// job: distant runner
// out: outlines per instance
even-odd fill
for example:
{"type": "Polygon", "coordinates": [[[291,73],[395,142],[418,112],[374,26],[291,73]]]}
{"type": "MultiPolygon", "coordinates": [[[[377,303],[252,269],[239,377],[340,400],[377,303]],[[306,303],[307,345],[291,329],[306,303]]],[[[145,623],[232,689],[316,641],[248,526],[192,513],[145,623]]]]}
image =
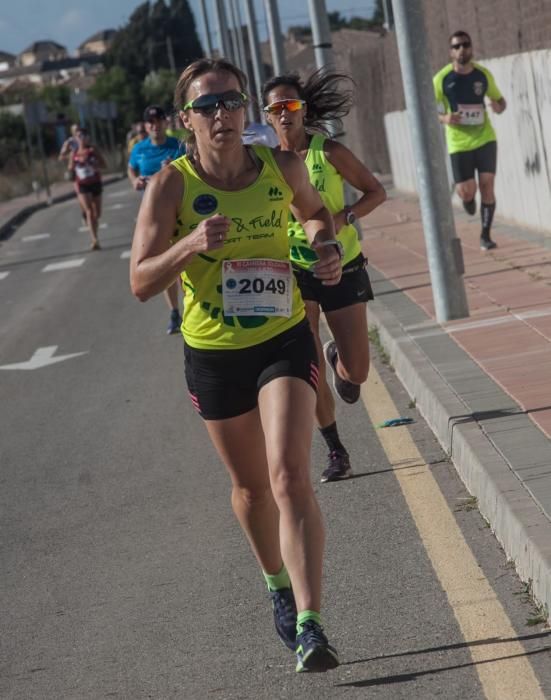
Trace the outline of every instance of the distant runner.
{"type": "Polygon", "coordinates": [[[489,99],[489,105],[497,115],[506,109],[506,103],[489,70],[472,60],[472,42],[468,33],[460,30],[450,36],[450,54],[452,61],[438,72],[433,79],[436,101],[444,112],[438,115],[440,122],[446,125],[447,144],[457,191],[462,200],[464,209],[472,216],[476,211],[476,190],[475,171],[478,171],[478,182],[481,194],[481,216],[482,228],[480,240],[481,249],[488,250],[495,248],[497,244],[491,239],[490,230],[496,206],[494,185],[497,162],[497,146],[496,135],[486,110],[485,97],[489,99]]]}
{"type": "MultiPolygon", "coordinates": [[[[136,191],[143,192],[150,177],[156,173],[163,167],[183,154],[184,150],[177,139],[166,135],[167,125],[167,117],[163,108],[157,105],[150,105],[144,112],[143,121],[148,137],[135,144],[130,155],[127,173],[132,185],[136,191]]],[[[179,333],[182,321],[179,310],[178,291],[179,286],[177,282],[166,289],[163,294],[170,311],[170,316],[167,333],[172,334],[179,333]]]]}
{"type": "Polygon", "coordinates": [[[83,127],[79,127],[75,134],[78,145],[77,149],[70,152],[69,163],[69,169],[74,171],[79,203],[86,216],[87,223],[92,240],[91,250],[99,250],[100,246],[98,238],[98,228],[101,215],[102,195],[103,188],[100,169],[106,167],[105,160],[95,146],[91,145],[88,131],[83,127]]]}

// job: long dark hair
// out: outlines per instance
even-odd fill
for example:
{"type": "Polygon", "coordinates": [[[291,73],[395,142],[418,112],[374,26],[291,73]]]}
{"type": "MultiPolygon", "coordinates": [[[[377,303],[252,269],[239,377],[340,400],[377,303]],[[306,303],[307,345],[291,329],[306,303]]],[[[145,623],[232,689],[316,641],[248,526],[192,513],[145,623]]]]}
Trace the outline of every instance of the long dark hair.
{"type": "Polygon", "coordinates": [[[353,104],[353,99],[355,83],[350,76],[322,68],[312,73],[304,83],[298,74],[293,73],[276,76],[266,81],[262,88],[262,98],[266,104],[269,92],[280,86],[289,86],[295,88],[300,98],[306,102],[307,108],[304,125],[308,131],[319,131],[330,136],[336,126],[338,131],[342,131],[342,120],[349,112],[353,104]],[[343,83],[349,86],[343,88],[343,83]],[[331,129],[330,124],[335,125],[331,129]]]}

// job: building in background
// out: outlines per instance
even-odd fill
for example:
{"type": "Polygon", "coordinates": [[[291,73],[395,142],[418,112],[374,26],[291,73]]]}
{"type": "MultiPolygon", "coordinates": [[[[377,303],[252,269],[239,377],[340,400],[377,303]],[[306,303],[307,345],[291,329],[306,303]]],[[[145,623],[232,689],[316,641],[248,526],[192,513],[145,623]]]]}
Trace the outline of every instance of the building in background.
{"type": "Polygon", "coordinates": [[[82,57],[91,54],[104,55],[111,45],[116,34],[116,30],[112,29],[106,29],[96,33],[81,43],[77,49],[77,56],[82,57]]]}

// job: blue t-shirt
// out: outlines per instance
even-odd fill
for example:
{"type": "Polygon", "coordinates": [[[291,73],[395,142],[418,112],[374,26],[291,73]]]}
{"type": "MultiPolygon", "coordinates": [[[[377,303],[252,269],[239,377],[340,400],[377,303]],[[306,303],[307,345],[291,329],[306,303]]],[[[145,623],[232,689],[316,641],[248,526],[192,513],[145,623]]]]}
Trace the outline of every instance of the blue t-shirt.
{"type": "Polygon", "coordinates": [[[167,137],[165,142],[161,145],[154,145],[148,137],[142,141],[135,144],[131,152],[129,160],[129,166],[140,175],[145,177],[152,176],[161,169],[163,161],[167,160],[172,161],[184,154],[185,150],[175,137],[167,137]]]}

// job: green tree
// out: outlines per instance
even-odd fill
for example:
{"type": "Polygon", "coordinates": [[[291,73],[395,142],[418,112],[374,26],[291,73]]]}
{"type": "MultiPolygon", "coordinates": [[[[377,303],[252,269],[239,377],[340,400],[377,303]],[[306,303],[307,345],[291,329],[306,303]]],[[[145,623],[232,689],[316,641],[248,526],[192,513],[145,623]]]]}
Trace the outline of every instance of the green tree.
{"type": "MultiPolygon", "coordinates": [[[[383,0],[376,0],[374,12],[371,18],[373,25],[382,27],[385,20],[383,6],[383,0]]],[[[387,1],[387,5],[389,13],[392,14],[392,3],[387,1]]]]}
{"type": "MultiPolygon", "coordinates": [[[[328,12],[328,18],[331,31],[338,31],[345,28],[359,30],[372,30],[383,27],[384,21],[383,0],[376,0],[374,11],[370,18],[366,18],[354,16],[348,20],[338,11],[328,12]]],[[[289,31],[298,36],[310,36],[312,32],[311,26],[294,26],[289,28],[289,31]]]]}
{"type": "Polygon", "coordinates": [[[116,100],[120,111],[125,111],[128,123],[139,118],[147,102],[152,102],[145,95],[156,95],[156,102],[166,105],[171,103],[175,80],[170,86],[170,94],[164,95],[155,86],[162,85],[164,90],[168,85],[167,72],[179,73],[192,61],[204,55],[197,35],[194,19],[187,0],[170,0],[168,4],[165,0],[156,0],[152,2],[147,1],[138,6],[131,15],[127,24],[118,31],[111,47],[106,56],[106,64],[112,70],[116,67],[123,69],[126,75],[126,88],[130,91],[132,98],[121,108],[118,92],[112,92],[109,98],[116,100]],[[159,76],[149,78],[145,86],[146,75],[159,76]]]}
{"type": "Polygon", "coordinates": [[[110,66],[118,65],[124,67],[132,83],[142,82],[147,74],[162,68],[175,70],[178,74],[192,61],[203,56],[203,52],[196,31],[194,19],[188,4],[187,0],[170,0],[168,7],[164,0],[157,0],[153,3],[147,2],[139,5],[131,16],[127,25],[118,31],[114,41],[107,55],[107,61],[110,66]]]}
{"type": "Polygon", "coordinates": [[[108,67],[119,66],[127,72],[129,79],[141,82],[149,70],[148,61],[149,31],[149,2],[147,0],[135,9],[126,25],[117,31],[111,46],[106,55],[106,63],[108,67]]]}
{"type": "Polygon", "coordinates": [[[70,110],[71,104],[71,94],[69,89],[67,86],[59,85],[46,85],[39,93],[39,98],[45,103],[46,107],[51,114],[66,113],[70,110]]]}
{"type": "Polygon", "coordinates": [[[106,102],[113,101],[117,106],[118,116],[117,120],[119,136],[127,130],[134,117],[140,101],[139,90],[140,84],[133,85],[127,73],[123,67],[119,66],[114,66],[98,76],[95,83],[88,92],[90,98],[102,102],[106,102]],[[138,95],[135,94],[137,89],[138,95]]]}
{"type": "Polygon", "coordinates": [[[143,82],[142,91],[145,101],[149,104],[156,104],[160,105],[168,112],[172,111],[172,101],[175,86],[178,78],[177,74],[167,69],[163,68],[159,70],[149,73],[143,82]]]}
{"type": "Polygon", "coordinates": [[[190,8],[187,0],[170,0],[170,8],[169,17],[171,34],[170,33],[174,54],[176,71],[179,73],[188,65],[195,60],[204,56],[203,50],[197,34],[194,16],[190,8]]]}
{"type": "Polygon", "coordinates": [[[22,117],[18,115],[14,115],[9,112],[0,112],[0,168],[3,168],[10,159],[19,159],[25,152],[25,125],[22,117]]]}

